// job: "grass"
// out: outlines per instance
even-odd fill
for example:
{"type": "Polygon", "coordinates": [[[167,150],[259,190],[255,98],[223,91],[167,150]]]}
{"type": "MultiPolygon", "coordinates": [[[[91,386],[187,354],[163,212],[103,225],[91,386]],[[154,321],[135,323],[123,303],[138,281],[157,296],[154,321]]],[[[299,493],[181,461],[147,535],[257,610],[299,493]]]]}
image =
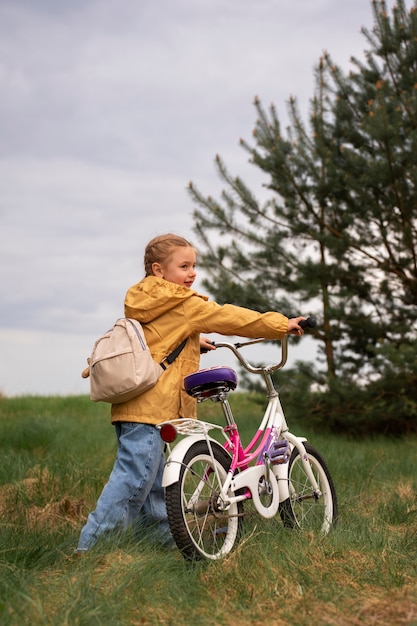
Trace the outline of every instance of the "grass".
{"type": "MultiPolygon", "coordinates": [[[[114,462],[115,443],[107,406],[92,404],[87,397],[55,398],[30,397],[0,400],[0,623],[4,626],[27,626],[208,625],[310,625],[417,625],[417,438],[353,440],[311,432],[305,424],[292,425],[294,433],[306,435],[327,461],[335,481],[339,502],[340,523],[326,538],[285,530],[278,520],[263,521],[257,517],[245,520],[245,534],[237,548],[220,562],[188,564],[177,551],[168,552],[150,543],[145,536],[136,542],[128,534],[101,541],[84,559],[73,559],[72,552],[88,511],[92,510],[114,462]]],[[[248,394],[234,394],[232,403],[246,433],[256,424],[257,406],[248,394]]],[[[202,419],[212,420],[220,408],[211,402],[200,406],[202,419]]]]}

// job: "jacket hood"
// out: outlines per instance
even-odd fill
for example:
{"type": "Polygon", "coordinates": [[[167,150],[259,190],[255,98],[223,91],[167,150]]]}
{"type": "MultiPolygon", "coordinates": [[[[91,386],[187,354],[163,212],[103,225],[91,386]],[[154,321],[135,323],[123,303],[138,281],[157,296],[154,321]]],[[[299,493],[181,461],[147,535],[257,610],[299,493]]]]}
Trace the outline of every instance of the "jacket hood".
{"type": "Polygon", "coordinates": [[[154,276],[148,276],[130,288],[126,294],[125,303],[125,316],[137,319],[141,323],[145,324],[151,322],[163,314],[180,305],[188,299],[192,297],[198,297],[208,301],[208,298],[199,294],[193,290],[176,284],[154,276]]]}

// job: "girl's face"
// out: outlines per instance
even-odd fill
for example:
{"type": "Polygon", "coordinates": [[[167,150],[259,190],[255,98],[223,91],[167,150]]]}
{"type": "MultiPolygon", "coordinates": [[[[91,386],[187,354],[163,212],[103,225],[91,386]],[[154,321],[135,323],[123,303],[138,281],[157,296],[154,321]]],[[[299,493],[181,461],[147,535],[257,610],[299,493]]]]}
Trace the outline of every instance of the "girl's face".
{"type": "Polygon", "coordinates": [[[154,275],[176,284],[191,288],[196,277],[196,253],[193,247],[178,247],[172,252],[167,261],[162,264],[158,263],[153,263],[152,268],[154,275]]]}

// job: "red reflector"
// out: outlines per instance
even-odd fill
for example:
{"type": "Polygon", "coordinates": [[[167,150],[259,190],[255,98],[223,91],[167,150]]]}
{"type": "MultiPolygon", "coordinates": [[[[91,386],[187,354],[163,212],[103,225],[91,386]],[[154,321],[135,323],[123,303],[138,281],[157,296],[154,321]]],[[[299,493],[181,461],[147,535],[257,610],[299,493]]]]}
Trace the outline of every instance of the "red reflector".
{"type": "Polygon", "coordinates": [[[177,436],[177,432],[175,428],[172,424],[164,424],[160,429],[160,435],[163,441],[167,443],[171,443],[175,440],[177,436]]]}

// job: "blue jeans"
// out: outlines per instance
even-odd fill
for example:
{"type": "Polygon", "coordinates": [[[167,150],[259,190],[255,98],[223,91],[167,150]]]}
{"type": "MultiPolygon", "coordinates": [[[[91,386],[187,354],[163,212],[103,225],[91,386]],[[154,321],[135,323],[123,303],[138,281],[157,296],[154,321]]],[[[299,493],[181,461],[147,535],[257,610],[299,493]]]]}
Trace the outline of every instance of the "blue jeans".
{"type": "Polygon", "coordinates": [[[127,422],[116,422],[115,427],[118,444],[117,457],[108,481],[97,502],[95,511],[89,514],[87,521],[81,532],[76,552],[86,551],[93,546],[101,535],[115,529],[152,527],[156,537],[162,543],[170,543],[172,539],[169,530],[166,511],[162,477],[164,464],[163,443],[158,429],[151,425],[127,422]]]}

